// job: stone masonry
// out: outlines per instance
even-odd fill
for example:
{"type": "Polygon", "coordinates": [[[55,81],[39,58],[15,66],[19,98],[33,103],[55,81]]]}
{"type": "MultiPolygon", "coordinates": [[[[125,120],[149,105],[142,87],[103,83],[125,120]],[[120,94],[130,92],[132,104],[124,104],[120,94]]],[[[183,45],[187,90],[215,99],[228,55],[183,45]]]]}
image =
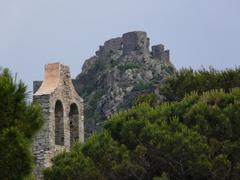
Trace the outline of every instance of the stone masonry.
{"type": "Polygon", "coordinates": [[[70,75],[69,67],[65,65],[58,63],[53,63],[45,65],[45,73],[43,82],[39,81],[34,81],[34,90],[33,101],[37,102],[41,105],[43,112],[44,120],[44,124],[42,128],[35,137],[32,149],[34,155],[35,163],[35,167],[34,172],[36,179],[43,179],[43,175],[42,170],[47,167],[51,166],[51,158],[57,154],[65,150],[69,151],[70,147],[77,141],[84,142],[84,129],[83,100],[76,92],[71,80],[70,75]]]}
{"type": "MultiPolygon", "coordinates": [[[[132,31],[134,32],[129,32],[122,35],[122,37],[113,38],[105,42],[104,45],[100,46],[98,51],[96,51],[96,56],[106,60],[106,56],[109,56],[109,53],[112,54],[116,53],[121,50],[123,55],[136,55],[136,53],[142,55],[140,54],[148,55],[152,54],[152,58],[157,59],[164,63],[170,63],[170,55],[169,50],[165,50],[164,45],[160,44],[152,46],[151,49],[152,51],[150,52],[149,48],[150,40],[147,36],[147,33],[143,31],[132,31]]],[[[84,65],[82,69],[85,69],[84,65]]]]}

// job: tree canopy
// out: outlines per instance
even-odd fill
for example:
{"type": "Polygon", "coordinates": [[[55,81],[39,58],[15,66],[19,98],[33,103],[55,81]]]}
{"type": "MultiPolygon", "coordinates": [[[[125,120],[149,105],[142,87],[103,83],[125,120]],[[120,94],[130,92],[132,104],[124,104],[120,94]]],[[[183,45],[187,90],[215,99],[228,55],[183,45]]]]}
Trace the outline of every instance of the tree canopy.
{"type": "Polygon", "coordinates": [[[205,71],[194,72],[190,70],[180,72],[180,75],[175,75],[167,80],[164,88],[170,88],[169,94],[165,94],[169,101],[161,103],[157,105],[155,100],[156,96],[152,94],[139,97],[134,106],[127,111],[115,113],[105,125],[103,132],[91,136],[85,143],[81,144],[77,143],[71,152],[65,152],[57,156],[53,160],[53,166],[45,170],[45,179],[75,179],[77,176],[87,180],[89,176],[93,179],[128,179],[137,180],[144,179],[148,180],[187,179],[237,179],[240,175],[240,103],[240,98],[239,77],[240,71],[237,69],[220,72],[213,71],[209,72],[205,71]],[[191,85],[190,81],[195,85],[191,85]]]}
{"type": "Polygon", "coordinates": [[[0,71],[0,179],[22,179],[28,176],[32,172],[33,162],[31,152],[31,141],[33,136],[36,132],[41,126],[43,121],[40,107],[35,104],[30,104],[27,102],[28,94],[26,85],[22,81],[18,82],[15,77],[14,79],[8,69],[4,69],[0,71]]]}
{"type": "Polygon", "coordinates": [[[240,173],[240,135],[239,137],[240,115],[239,107],[240,99],[240,89],[238,88],[226,93],[219,91],[213,91],[207,92],[202,95],[198,95],[194,93],[186,97],[181,102],[166,103],[153,107],[146,103],[139,104],[126,112],[122,112],[115,114],[105,126],[105,131],[101,134],[92,136],[86,143],[77,145],[71,152],[56,157],[53,161],[54,165],[45,172],[46,177],[52,179],[58,179],[62,177],[67,177],[74,180],[73,175],[77,173],[81,175],[88,172],[92,167],[94,170],[90,174],[96,173],[95,179],[147,179],[160,178],[164,175],[172,179],[233,179],[239,177],[240,173]],[[77,160],[78,154],[88,162],[83,164],[77,160]],[[81,169],[74,167],[81,164],[81,169]],[[60,170],[64,175],[58,174],[60,170]]]}
{"type": "Polygon", "coordinates": [[[233,69],[228,69],[220,71],[213,68],[208,69],[203,69],[195,71],[194,70],[190,68],[186,69],[182,69],[178,71],[173,75],[166,78],[164,82],[160,85],[159,92],[160,90],[161,95],[165,96],[165,100],[168,101],[178,101],[182,99],[185,95],[190,93],[190,92],[194,91],[201,94],[203,92],[215,89],[221,89],[225,91],[225,92],[229,92],[229,90],[235,87],[240,87],[240,67],[233,69]]]}

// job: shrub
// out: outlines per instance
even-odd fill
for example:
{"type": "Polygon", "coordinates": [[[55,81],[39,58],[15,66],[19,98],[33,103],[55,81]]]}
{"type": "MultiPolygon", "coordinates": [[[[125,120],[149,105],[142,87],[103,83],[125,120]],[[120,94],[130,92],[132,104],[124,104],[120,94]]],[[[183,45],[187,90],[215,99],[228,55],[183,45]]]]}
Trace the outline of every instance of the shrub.
{"type": "Polygon", "coordinates": [[[119,65],[118,68],[121,72],[124,72],[129,69],[137,69],[141,66],[138,64],[133,63],[129,63],[124,65],[119,65]]]}

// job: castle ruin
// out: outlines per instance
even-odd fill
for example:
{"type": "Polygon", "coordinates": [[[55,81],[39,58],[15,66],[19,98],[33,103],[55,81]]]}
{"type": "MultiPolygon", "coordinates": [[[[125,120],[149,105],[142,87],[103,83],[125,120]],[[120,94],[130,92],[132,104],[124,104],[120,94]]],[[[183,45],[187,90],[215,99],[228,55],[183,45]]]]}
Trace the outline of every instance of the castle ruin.
{"type": "Polygon", "coordinates": [[[147,33],[143,31],[134,31],[123,34],[122,37],[113,38],[105,42],[103,46],[100,46],[98,51],[96,51],[96,56],[100,57],[104,57],[105,56],[110,54],[108,53],[115,53],[120,50],[123,52],[123,55],[130,55],[135,53],[147,55],[151,53],[152,58],[160,60],[162,62],[170,62],[170,55],[169,50],[165,50],[164,45],[160,44],[152,46],[151,48],[151,52],[149,51],[150,40],[147,36],[147,33]]]}
{"type": "Polygon", "coordinates": [[[38,102],[41,106],[43,111],[44,121],[44,125],[35,137],[32,149],[35,161],[35,167],[34,171],[36,179],[43,179],[43,175],[42,170],[47,167],[51,165],[51,158],[57,154],[65,150],[69,151],[71,146],[77,141],[84,142],[84,129],[83,100],[76,92],[71,80],[70,75],[69,67],[65,65],[58,63],[53,63],[45,65],[45,73],[43,81],[34,81],[34,90],[33,101],[38,102]]]}

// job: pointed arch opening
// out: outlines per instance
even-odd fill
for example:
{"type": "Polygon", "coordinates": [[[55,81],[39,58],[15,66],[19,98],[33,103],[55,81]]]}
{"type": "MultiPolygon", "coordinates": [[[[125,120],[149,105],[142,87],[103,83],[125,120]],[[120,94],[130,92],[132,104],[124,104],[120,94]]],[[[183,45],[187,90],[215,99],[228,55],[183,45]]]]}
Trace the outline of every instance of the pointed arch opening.
{"type": "Polygon", "coordinates": [[[59,100],[57,100],[55,106],[55,144],[58,145],[64,145],[64,114],[63,105],[61,101],[59,100]]]}
{"type": "Polygon", "coordinates": [[[70,108],[69,119],[70,123],[69,121],[70,127],[70,145],[72,146],[75,142],[79,140],[79,113],[77,105],[74,103],[72,104],[71,104],[70,108]]]}

